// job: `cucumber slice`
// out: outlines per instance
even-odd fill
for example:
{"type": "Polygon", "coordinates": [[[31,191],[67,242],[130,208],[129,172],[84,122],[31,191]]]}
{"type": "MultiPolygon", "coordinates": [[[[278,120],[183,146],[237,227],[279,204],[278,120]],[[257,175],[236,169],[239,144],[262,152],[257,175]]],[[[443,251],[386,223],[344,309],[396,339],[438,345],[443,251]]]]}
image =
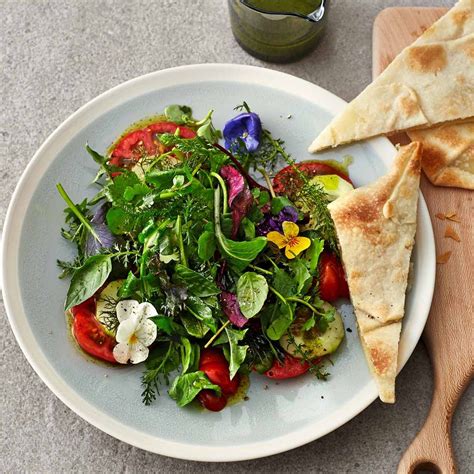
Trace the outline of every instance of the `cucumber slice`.
{"type": "Polygon", "coordinates": [[[109,283],[102,291],[96,301],[96,318],[103,326],[106,333],[113,336],[115,335],[115,331],[111,329],[112,326],[111,321],[114,317],[116,305],[120,299],[118,296],[118,292],[125,280],[116,280],[109,283]]]}
{"type": "MultiPolygon", "coordinates": [[[[343,321],[339,312],[335,310],[334,319],[329,325],[326,331],[322,333],[315,327],[307,331],[303,331],[302,327],[310,316],[306,310],[299,310],[296,318],[289,328],[295,342],[300,348],[310,359],[324,356],[335,352],[341,343],[345,334],[343,321]]],[[[288,335],[284,334],[280,339],[280,344],[284,350],[294,357],[298,358],[302,358],[301,352],[296,350],[295,345],[288,340],[288,335]]],[[[324,303],[329,307],[329,303],[324,303]]]]}
{"type": "Polygon", "coordinates": [[[352,185],[341,177],[337,175],[318,175],[313,177],[310,181],[312,183],[321,185],[327,194],[330,201],[334,201],[339,197],[346,194],[354,189],[352,185]]]}

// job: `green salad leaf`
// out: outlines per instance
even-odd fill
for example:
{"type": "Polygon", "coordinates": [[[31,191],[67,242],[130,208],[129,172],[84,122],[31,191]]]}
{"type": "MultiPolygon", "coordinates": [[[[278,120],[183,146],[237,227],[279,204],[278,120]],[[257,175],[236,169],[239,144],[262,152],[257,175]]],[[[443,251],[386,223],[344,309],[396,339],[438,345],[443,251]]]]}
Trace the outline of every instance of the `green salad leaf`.
{"type": "Polygon", "coordinates": [[[221,390],[219,386],[212,383],[202,371],[197,371],[190,373],[186,373],[178,376],[174,381],[169,391],[170,397],[175,400],[178,406],[182,407],[192,402],[201,390],[207,389],[214,390],[219,395],[221,394],[221,390]]]}
{"type": "Polygon", "coordinates": [[[268,284],[265,277],[254,272],[247,272],[241,275],[237,283],[237,297],[242,314],[247,318],[251,318],[260,312],[267,298],[268,292],[268,284]]]}
{"type": "Polygon", "coordinates": [[[112,268],[111,255],[99,255],[90,256],[82,266],[74,272],[67,295],[65,306],[66,311],[90,298],[105,282],[111,272],[112,268]]]}
{"type": "Polygon", "coordinates": [[[205,276],[181,264],[177,264],[175,267],[175,272],[173,276],[173,281],[186,286],[189,294],[194,296],[205,297],[219,294],[220,290],[212,279],[205,276]]]}
{"type": "Polygon", "coordinates": [[[220,207],[220,188],[216,187],[214,194],[215,232],[218,244],[224,258],[238,271],[243,271],[260,253],[267,246],[267,239],[264,237],[260,237],[247,241],[236,241],[226,238],[221,228],[220,207]]]}

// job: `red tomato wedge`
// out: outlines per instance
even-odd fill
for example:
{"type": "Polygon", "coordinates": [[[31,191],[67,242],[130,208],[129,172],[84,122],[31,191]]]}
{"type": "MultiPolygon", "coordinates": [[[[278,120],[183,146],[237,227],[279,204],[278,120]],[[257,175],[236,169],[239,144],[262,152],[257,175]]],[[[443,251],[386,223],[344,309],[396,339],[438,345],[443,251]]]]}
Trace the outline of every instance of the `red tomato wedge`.
{"type": "Polygon", "coordinates": [[[198,399],[202,406],[208,410],[217,412],[222,410],[226,406],[227,402],[227,398],[223,394],[220,396],[216,394],[213,390],[202,390],[198,395],[198,399]]]}
{"type": "Polygon", "coordinates": [[[232,380],[231,380],[227,361],[221,351],[213,349],[206,349],[202,351],[199,366],[199,370],[203,371],[212,383],[218,385],[221,389],[224,395],[228,396],[236,393],[239,387],[240,378],[237,373],[232,380]]]}
{"type": "Polygon", "coordinates": [[[73,323],[73,334],[78,344],[85,352],[94,357],[115,364],[117,363],[113,355],[113,349],[116,344],[115,339],[105,333],[102,327],[95,317],[95,300],[92,298],[72,308],[72,313],[74,318],[73,323]]]}
{"type": "MultiPolygon", "coordinates": [[[[278,194],[286,194],[290,196],[300,189],[303,184],[302,180],[296,173],[293,166],[289,165],[278,172],[273,180],[273,185],[274,191],[278,194]]],[[[333,174],[339,176],[351,184],[353,184],[348,176],[336,168],[322,162],[314,161],[301,162],[295,166],[309,179],[317,175],[324,175],[333,174]]]]}
{"type": "Polygon", "coordinates": [[[338,298],[349,297],[349,291],[342,265],[336,255],[328,252],[323,252],[320,258],[320,272],[319,287],[320,297],[324,300],[330,302],[337,300],[338,298]]]}
{"type": "Polygon", "coordinates": [[[276,358],[271,368],[267,371],[265,373],[266,376],[272,379],[285,379],[297,377],[304,374],[309,370],[310,366],[309,362],[302,361],[286,353],[281,364],[276,358]]]}
{"type": "Polygon", "coordinates": [[[110,162],[111,165],[122,167],[127,167],[126,165],[137,161],[141,158],[144,152],[150,156],[160,152],[165,152],[166,148],[161,145],[157,136],[163,133],[175,133],[179,127],[180,138],[193,138],[197,135],[193,130],[187,127],[176,124],[172,122],[157,122],[142,129],[136,130],[124,136],[117,144],[112,152],[110,162]]]}

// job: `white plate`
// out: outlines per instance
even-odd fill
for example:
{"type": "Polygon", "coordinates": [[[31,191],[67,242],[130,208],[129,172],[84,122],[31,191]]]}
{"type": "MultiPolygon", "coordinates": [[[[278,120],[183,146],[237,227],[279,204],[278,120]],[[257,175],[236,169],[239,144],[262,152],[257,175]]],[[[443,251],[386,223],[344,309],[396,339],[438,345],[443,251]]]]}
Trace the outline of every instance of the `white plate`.
{"type": "MultiPolygon", "coordinates": [[[[93,191],[89,184],[97,169],[82,148],[87,141],[101,153],[132,121],[161,112],[169,103],[183,103],[192,106],[196,116],[203,116],[210,107],[215,109],[215,124],[220,127],[234,114],[233,107],[246,100],[275,136],[284,138],[288,150],[297,159],[315,159],[305,151],[313,138],[344,105],[344,101],[315,85],[280,72],[247,66],[214,64],[187,66],[156,72],[133,80],[114,88],[88,103],[64,122],[46,141],[35,155],[23,175],[12,199],[5,223],[3,245],[3,269],[4,298],[10,322],[18,342],[33,368],[53,392],[68,406],[87,421],[118,439],[147,450],[174,457],[202,461],[234,461],[266,456],[294,448],[329,433],[355,416],[376,398],[377,392],[368,370],[358,339],[354,319],[349,304],[342,307],[346,324],[353,329],[334,358],[329,382],[321,382],[307,376],[277,384],[260,376],[253,376],[248,401],[230,407],[219,413],[204,412],[192,408],[180,409],[164,394],[151,407],[145,407],[140,400],[139,366],[116,369],[92,363],[78,351],[70,339],[62,310],[68,283],[57,279],[56,258],[71,258],[74,249],[58,235],[63,221],[63,203],[56,193],[55,184],[61,182],[76,202],[93,191]]],[[[413,289],[409,295],[400,346],[400,368],[406,363],[420,336],[429,311],[434,286],[435,256],[432,228],[425,202],[421,197],[415,251],[415,277],[413,289]]],[[[352,178],[358,187],[387,172],[396,150],[384,137],[324,153],[324,158],[340,158],[345,154],[353,155],[352,178]]]]}

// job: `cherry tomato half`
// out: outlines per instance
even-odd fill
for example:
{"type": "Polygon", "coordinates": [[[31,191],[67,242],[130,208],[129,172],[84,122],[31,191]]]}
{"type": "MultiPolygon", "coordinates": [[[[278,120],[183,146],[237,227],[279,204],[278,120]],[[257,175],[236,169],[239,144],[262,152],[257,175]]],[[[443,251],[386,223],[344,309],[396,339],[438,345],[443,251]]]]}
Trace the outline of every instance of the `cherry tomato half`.
{"type": "Polygon", "coordinates": [[[138,161],[143,156],[143,151],[150,156],[156,154],[157,152],[162,153],[166,151],[166,148],[160,144],[156,136],[163,133],[175,133],[178,127],[181,138],[193,138],[197,135],[193,130],[187,127],[181,126],[171,122],[157,122],[142,129],[131,132],[122,138],[115,147],[111,155],[110,164],[115,166],[124,167],[131,163],[138,161]]]}
{"type": "Polygon", "coordinates": [[[73,334],[78,344],[85,352],[94,357],[112,363],[117,363],[113,355],[113,349],[116,344],[115,339],[105,333],[102,327],[95,317],[95,302],[93,298],[90,299],[72,308],[72,313],[74,318],[73,323],[73,334]]]}
{"type": "Polygon", "coordinates": [[[302,375],[308,371],[310,367],[309,363],[305,361],[302,361],[286,353],[281,364],[276,358],[272,366],[265,374],[268,377],[274,379],[282,379],[293,378],[302,375]]]}
{"type": "MultiPolygon", "coordinates": [[[[278,194],[286,194],[290,197],[300,189],[303,184],[302,180],[296,173],[296,172],[291,165],[284,168],[277,173],[273,180],[273,185],[274,191],[278,194]]],[[[317,175],[322,175],[335,174],[352,184],[350,178],[345,174],[339,170],[325,163],[316,161],[307,161],[296,165],[299,171],[304,174],[307,178],[311,178],[317,175]]]]}
{"type": "Polygon", "coordinates": [[[340,298],[345,297],[345,298],[349,297],[349,291],[342,265],[336,255],[328,252],[323,252],[320,258],[320,271],[319,288],[320,296],[324,301],[332,302],[340,298]]]}
{"type": "Polygon", "coordinates": [[[208,410],[217,412],[222,410],[226,406],[227,402],[225,395],[218,396],[213,390],[202,390],[198,395],[198,399],[202,406],[208,410]]]}
{"type": "Polygon", "coordinates": [[[199,365],[199,370],[203,371],[212,383],[218,385],[221,389],[224,395],[228,396],[236,393],[239,387],[240,382],[240,378],[237,373],[232,380],[230,376],[228,364],[222,352],[212,349],[205,349],[202,353],[199,365]]]}

